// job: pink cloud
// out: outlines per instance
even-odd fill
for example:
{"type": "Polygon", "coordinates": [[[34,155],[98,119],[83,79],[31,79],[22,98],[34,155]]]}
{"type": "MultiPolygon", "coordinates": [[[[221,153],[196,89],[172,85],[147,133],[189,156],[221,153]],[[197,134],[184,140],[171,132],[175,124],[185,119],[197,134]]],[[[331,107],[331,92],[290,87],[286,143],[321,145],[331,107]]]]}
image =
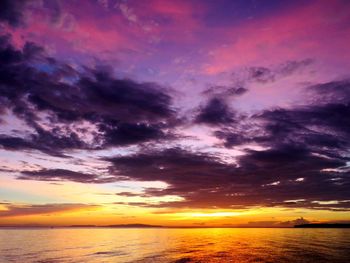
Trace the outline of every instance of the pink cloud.
{"type": "Polygon", "coordinates": [[[344,60],[349,58],[347,50],[350,42],[350,28],[349,23],[344,27],[344,22],[349,21],[350,15],[350,9],[345,7],[343,3],[339,1],[320,1],[317,5],[314,3],[300,7],[294,10],[287,10],[276,15],[252,20],[245,24],[232,27],[223,31],[220,40],[225,44],[219,47],[215,48],[210,52],[211,56],[208,62],[203,68],[204,72],[209,74],[213,74],[232,69],[236,67],[251,65],[261,65],[274,64],[289,60],[301,59],[311,57],[315,57],[318,59],[329,59],[343,57],[344,60]]]}

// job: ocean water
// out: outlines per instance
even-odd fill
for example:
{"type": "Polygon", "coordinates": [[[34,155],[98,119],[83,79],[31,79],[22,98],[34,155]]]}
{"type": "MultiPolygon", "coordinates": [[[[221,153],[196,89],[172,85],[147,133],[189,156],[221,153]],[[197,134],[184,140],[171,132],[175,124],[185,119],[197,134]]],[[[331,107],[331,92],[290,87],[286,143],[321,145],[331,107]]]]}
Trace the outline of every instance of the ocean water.
{"type": "Polygon", "coordinates": [[[23,263],[37,262],[46,263],[71,262],[175,262],[179,263],[192,262],[324,262],[350,262],[350,229],[302,229],[252,228],[172,229],[163,228],[140,229],[93,228],[57,228],[53,229],[0,229],[0,263],[10,262],[23,263]]]}

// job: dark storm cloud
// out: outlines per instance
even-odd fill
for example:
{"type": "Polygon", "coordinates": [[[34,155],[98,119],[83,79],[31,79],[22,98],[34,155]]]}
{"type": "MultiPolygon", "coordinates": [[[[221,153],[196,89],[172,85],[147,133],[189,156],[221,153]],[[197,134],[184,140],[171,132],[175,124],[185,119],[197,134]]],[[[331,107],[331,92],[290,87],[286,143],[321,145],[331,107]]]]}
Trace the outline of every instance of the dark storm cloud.
{"type": "Polygon", "coordinates": [[[130,197],[134,197],[139,196],[141,195],[137,193],[127,192],[120,192],[116,193],[116,195],[121,196],[130,197]]]}
{"type": "Polygon", "coordinates": [[[87,69],[78,71],[67,65],[45,56],[43,49],[29,42],[20,50],[13,47],[8,36],[1,36],[0,41],[0,99],[2,107],[2,114],[7,109],[33,129],[33,133],[25,137],[20,137],[5,135],[0,135],[0,145],[6,149],[14,150],[29,149],[35,149],[53,155],[62,155],[62,151],[73,149],[100,149],[112,146],[121,146],[161,139],[170,138],[167,128],[174,123],[175,112],[172,106],[172,99],[165,88],[153,83],[138,83],[129,79],[115,79],[106,69],[87,69]],[[85,122],[96,128],[92,134],[93,141],[87,142],[81,134],[88,132],[86,128],[75,128],[85,122]],[[46,116],[44,129],[42,114],[46,116]]]}
{"type": "Polygon", "coordinates": [[[232,147],[236,145],[253,144],[259,145],[264,148],[259,150],[245,149],[243,155],[237,157],[235,162],[223,162],[220,156],[200,153],[194,151],[177,148],[163,151],[150,151],[128,156],[116,157],[108,160],[113,164],[112,173],[128,177],[135,180],[159,180],[168,183],[169,187],[163,190],[155,189],[149,189],[144,194],[151,196],[178,195],[183,197],[185,201],[147,205],[151,207],[204,207],[241,208],[255,206],[265,206],[304,207],[315,209],[324,209],[336,211],[346,211],[350,209],[349,177],[350,171],[348,164],[350,160],[348,153],[350,138],[349,122],[350,110],[350,98],[349,94],[350,86],[348,81],[323,83],[306,89],[313,90],[313,97],[323,97],[325,101],[318,101],[307,105],[286,109],[266,110],[260,113],[233,124],[229,122],[222,126],[222,122],[210,122],[216,124],[218,128],[215,134],[224,141],[226,147],[232,147]],[[336,97],[342,99],[329,101],[329,97],[336,97]]]}
{"type": "Polygon", "coordinates": [[[25,180],[49,181],[71,181],[83,183],[107,183],[114,182],[119,179],[114,176],[105,176],[94,174],[79,172],[72,171],[64,169],[43,169],[35,171],[22,171],[18,179],[25,180]]]}
{"type": "Polygon", "coordinates": [[[240,85],[234,86],[212,86],[201,93],[209,98],[208,100],[195,111],[196,116],[195,117],[194,122],[200,124],[206,124],[211,126],[229,124],[235,121],[236,114],[235,114],[234,110],[230,108],[229,104],[230,100],[242,95],[248,91],[247,89],[240,85]]]}
{"type": "Polygon", "coordinates": [[[13,27],[18,27],[25,26],[28,14],[30,16],[30,12],[36,9],[40,9],[45,11],[45,13],[52,23],[56,23],[60,20],[62,13],[60,3],[56,0],[45,0],[41,1],[31,0],[2,0],[0,3],[0,23],[4,23],[9,25],[13,27]]]}
{"type": "Polygon", "coordinates": [[[300,60],[288,61],[279,65],[279,66],[277,69],[277,74],[281,75],[282,76],[287,76],[295,73],[299,71],[300,70],[302,70],[309,66],[314,62],[313,59],[307,58],[309,59],[300,60]]]}
{"type": "Polygon", "coordinates": [[[219,157],[192,152],[179,148],[174,148],[161,151],[143,150],[145,151],[133,155],[108,158],[106,160],[111,162],[114,166],[110,169],[112,173],[130,176],[132,173],[134,179],[145,180],[156,180],[165,181],[172,184],[181,183],[185,180],[187,185],[193,184],[196,185],[197,183],[201,184],[204,179],[220,180],[220,173],[230,167],[220,161],[219,157]]]}
{"type": "Polygon", "coordinates": [[[334,154],[345,151],[349,145],[350,127],[349,117],[350,109],[350,82],[345,80],[315,85],[307,88],[310,93],[310,104],[289,109],[281,108],[264,111],[245,119],[245,121],[233,126],[227,126],[217,130],[215,133],[218,138],[223,139],[227,147],[254,142],[268,147],[286,144],[302,145],[307,148],[320,152],[326,151],[330,154],[333,150],[334,154]]]}
{"type": "Polygon", "coordinates": [[[209,100],[204,106],[200,107],[199,112],[195,119],[195,123],[213,125],[232,123],[234,120],[234,113],[227,104],[227,102],[223,99],[216,97],[214,97],[209,100]]]}
{"type": "MultiPolygon", "coordinates": [[[[259,206],[278,206],[298,208],[325,209],[335,211],[348,211],[350,207],[350,197],[348,189],[350,185],[347,150],[349,146],[350,132],[347,118],[349,107],[347,101],[348,83],[344,81],[340,83],[327,83],[307,89],[319,89],[320,91],[337,93],[343,99],[338,103],[329,103],[326,97],[322,103],[287,109],[268,110],[233,124],[229,121],[223,126],[220,122],[215,125],[219,128],[215,134],[224,141],[227,147],[254,142],[265,148],[259,150],[245,149],[245,154],[236,158],[236,161],[223,161],[220,155],[201,153],[193,150],[178,148],[163,150],[146,148],[135,154],[104,159],[112,164],[107,177],[64,170],[42,170],[31,172],[23,172],[20,179],[59,181],[66,180],[87,183],[97,183],[116,182],[121,179],[145,181],[162,181],[170,185],[165,189],[147,189],[138,196],[145,197],[175,195],[181,196],[185,200],[158,203],[126,202],[122,204],[146,207],[239,208],[259,206]],[[340,89],[327,89],[336,86],[340,89]]],[[[116,134],[117,141],[122,138],[122,134],[116,134]]],[[[130,197],[138,194],[120,193],[130,197]]],[[[117,124],[110,122],[111,127],[117,124]]]]}
{"type": "Polygon", "coordinates": [[[30,150],[34,149],[53,156],[62,157],[66,157],[66,155],[62,153],[62,150],[83,149],[90,149],[88,145],[81,140],[75,132],[71,132],[63,135],[58,133],[57,129],[53,129],[49,131],[46,131],[40,128],[36,129],[37,134],[32,134],[26,138],[17,137],[5,135],[0,135],[0,146],[7,150],[30,150]]]}
{"type": "Polygon", "coordinates": [[[106,145],[127,145],[151,140],[155,140],[164,139],[168,137],[162,130],[161,126],[157,125],[153,125],[142,123],[141,124],[137,123],[136,124],[130,123],[120,123],[122,124],[110,125],[102,124],[99,130],[104,131],[106,140],[106,145]]]}
{"type": "Polygon", "coordinates": [[[2,136],[0,138],[0,145],[5,149],[12,150],[33,148],[34,146],[29,142],[24,139],[18,137],[2,136]]]}
{"type": "Polygon", "coordinates": [[[15,27],[23,24],[23,12],[25,8],[29,1],[30,0],[4,0],[0,1],[0,22],[5,22],[9,24],[10,25],[15,27]]]}
{"type": "Polygon", "coordinates": [[[49,214],[60,213],[68,211],[83,210],[94,210],[99,208],[99,205],[79,204],[51,204],[29,205],[19,205],[7,203],[5,205],[7,210],[0,211],[0,217],[6,217],[23,216],[38,215],[49,214]]]}
{"type": "MultiPolygon", "coordinates": [[[[294,61],[296,60],[287,61],[281,64],[269,67],[255,66],[249,67],[244,70],[243,75],[246,77],[243,79],[240,81],[249,82],[253,82],[264,83],[273,82],[281,78],[300,72],[304,70],[313,63],[313,59],[305,59],[301,60],[294,61]]],[[[237,75],[233,72],[233,76],[237,75]]]]}
{"type": "Polygon", "coordinates": [[[336,103],[341,104],[345,104],[349,103],[350,97],[350,82],[349,78],[344,80],[334,81],[326,83],[318,84],[308,87],[308,91],[310,92],[310,95],[313,100],[311,102],[318,104],[323,104],[330,103],[334,104],[336,103]]]}
{"type": "Polygon", "coordinates": [[[43,2],[43,6],[48,13],[50,17],[50,19],[53,24],[57,23],[60,19],[62,15],[61,4],[60,6],[60,1],[56,0],[44,0],[43,2]]]}
{"type": "Polygon", "coordinates": [[[196,123],[204,123],[209,125],[224,124],[228,124],[234,121],[234,112],[229,108],[227,100],[244,94],[249,90],[243,86],[250,82],[258,82],[263,83],[272,82],[279,78],[293,74],[301,70],[310,65],[313,61],[309,58],[304,60],[296,61],[288,61],[279,65],[270,68],[264,67],[252,67],[246,68],[244,73],[240,76],[235,76],[236,72],[233,75],[237,82],[233,87],[221,86],[212,86],[201,93],[204,95],[209,96],[209,99],[205,105],[200,107],[199,112],[195,120],[196,123]]]}
{"type": "MultiPolygon", "coordinates": [[[[78,83],[79,88],[86,94],[86,101],[82,102],[88,106],[89,102],[93,104],[95,108],[92,113],[103,115],[111,119],[115,119],[123,121],[129,121],[133,120],[140,121],[155,121],[167,118],[173,114],[173,110],[169,107],[171,103],[171,97],[167,94],[163,88],[153,83],[137,83],[131,80],[123,79],[122,80],[111,77],[108,73],[96,71],[91,74],[93,74],[92,78],[83,76],[78,83]]],[[[88,109],[81,107],[81,114],[89,113],[88,109]]]]}
{"type": "Polygon", "coordinates": [[[248,69],[250,79],[259,82],[269,82],[274,80],[275,78],[275,76],[273,72],[269,68],[263,67],[252,67],[248,69]]]}
{"type": "Polygon", "coordinates": [[[262,151],[250,151],[245,155],[239,158],[237,164],[222,162],[218,156],[197,153],[178,148],[166,150],[161,152],[149,152],[109,159],[113,164],[111,173],[121,176],[126,176],[133,180],[149,181],[154,180],[164,181],[170,185],[166,190],[150,189],[141,195],[146,196],[178,195],[184,197],[184,201],[147,205],[151,207],[193,207],[212,208],[216,207],[227,208],[231,207],[238,208],[244,208],[254,206],[275,206],[304,207],[324,209],[350,208],[349,203],[341,202],[337,204],[318,203],[316,201],[345,200],[350,198],[348,191],[349,184],[348,173],[333,172],[321,170],[341,167],[345,165],[345,161],[340,159],[331,159],[315,155],[306,149],[292,146],[282,146],[278,148],[262,151]],[[286,201],[304,199],[302,203],[286,201]]]}
{"type": "Polygon", "coordinates": [[[212,97],[231,97],[238,96],[242,95],[248,91],[247,89],[243,87],[238,85],[237,87],[218,86],[213,86],[203,91],[202,94],[205,95],[212,97]]]}

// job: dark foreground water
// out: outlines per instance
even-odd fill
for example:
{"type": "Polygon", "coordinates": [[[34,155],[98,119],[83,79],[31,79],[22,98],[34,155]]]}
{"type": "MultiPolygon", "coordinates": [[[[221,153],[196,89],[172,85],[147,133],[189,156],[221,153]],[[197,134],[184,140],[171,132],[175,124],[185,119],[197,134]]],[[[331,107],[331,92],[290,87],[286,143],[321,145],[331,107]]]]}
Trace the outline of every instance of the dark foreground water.
{"type": "Polygon", "coordinates": [[[18,262],[22,263],[38,262],[47,263],[70,262],[194,262],[342,262],[346,263],[350,262],[350,229],[227,229],[149,229],[75,228],[62,228],[60,229],[0,229],[0,262],[18,262]]]}

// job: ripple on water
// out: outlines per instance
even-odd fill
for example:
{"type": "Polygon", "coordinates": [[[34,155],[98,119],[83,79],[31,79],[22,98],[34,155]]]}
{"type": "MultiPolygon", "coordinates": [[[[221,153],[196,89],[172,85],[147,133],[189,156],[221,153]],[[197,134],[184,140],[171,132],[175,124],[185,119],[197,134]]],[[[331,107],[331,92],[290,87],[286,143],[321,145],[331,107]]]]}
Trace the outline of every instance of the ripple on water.
{"type": "Polygon", "coordinates": [[[183,257],[185,258],[181,258],[179,259],[174,261],[174,263],[187,263],[192,261],[192,259],[188,257],[183,257]]]}
{"type": "Polygon", "coordinates": [[[122,263],[128,262],[133,263],[184,263],[188,262],[195,263],[210,263],[233,262],[245,263],[256,262],[277,262],[281,263],[292,262],[338,262],[350,262],[350,256],[348,249],[350,242],[350,229],[314,231],[315,230],[301,231],[294,229],[179,229],[125,230],[111,229],[67,230],[63,229],[55,231],[53,235],[48,235],[47,231],[43,229],[29,231],[22,230],[13,230],[15,234],[0,230],[0,262],[34,263],[95,263],[99,262],[122,263]]]}
{"type": "Polygon", "coordinates": [[[128,253],[121,251],[100,251],[96,252],[89,255],[105,256],[107,257],[111,256],[109,257],[116,256],[123,256],[128,254],[128,253]]]}

